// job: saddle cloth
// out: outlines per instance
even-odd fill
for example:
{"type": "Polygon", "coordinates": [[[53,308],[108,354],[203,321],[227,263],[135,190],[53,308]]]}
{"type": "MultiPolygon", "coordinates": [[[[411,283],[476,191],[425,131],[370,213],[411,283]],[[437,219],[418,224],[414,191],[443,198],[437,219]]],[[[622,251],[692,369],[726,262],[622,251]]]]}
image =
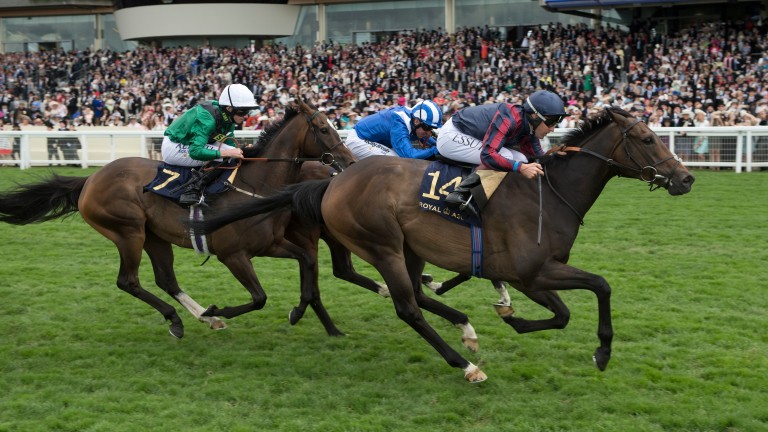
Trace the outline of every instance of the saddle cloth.
{"type": "MultiPolygon", "coordinates": [[[[158,167],[156,177],[148,184],[144,188],[145,191],[151,192],[174,201],[178,202],[186,184],[192,179],[192,170],[197,168],[172,165],[167,164],[163,162],[158,167]]],[[[237,170],[221,170],[219,177],[208,185],[205,189],[205,194],[209,196],[219,194],[228,190],[231,182],[236,174],[237,170]]]]}
{"type": "MultiPolygon", "coordinates": [[[[419,191],[419,205],[422,210],[437,213],[446,219],[459,224],[470,226],[481,226],[483,221],[466,211],[462,211],[457,208],[446,205],[443,199],[461,183],[462,179],[472,172],[472,168],[453,165],[439,161],[435,161],[428,166],[423,175],[419,191]]],[[[481,180],[481,187],[473,188],[473,200],[477,200],[480,209],[482,209],[495,191],[507,173],[488,170],[477,170],[481,180]]]]}

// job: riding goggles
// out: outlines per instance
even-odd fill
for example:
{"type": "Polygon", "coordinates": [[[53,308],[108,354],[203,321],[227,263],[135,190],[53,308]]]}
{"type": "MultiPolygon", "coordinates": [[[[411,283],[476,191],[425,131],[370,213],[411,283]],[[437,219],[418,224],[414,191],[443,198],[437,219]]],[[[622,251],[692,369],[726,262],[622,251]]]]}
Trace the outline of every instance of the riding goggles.
{"type": "Polygon", "coordinates": [[[546,126],[551,127],[557,126],[562,120],[563,120],[564,116],[544,116],[538,115],[542,119],[546,126]]]}
{"type": "Polygon", "coordinates": [[[244,117],[248,114],[249,110],[247,109],[233,109],[232,114],[238,116],[244,117]]]}
{"type": "Polygon", "coordinates": [[[422,129],[428,132],[432,132],[434,129],[434,128],[430,126],[425,123],[422,123],[418,126],[422,129]]]}
{"type": "Polygon", "coordinates": [[[533,105],[527,98],[526,102],[536,115],[544,122],[546,126],[551,127],[557,126],[561,122],[565,115],[542,115],[533,105]]]}

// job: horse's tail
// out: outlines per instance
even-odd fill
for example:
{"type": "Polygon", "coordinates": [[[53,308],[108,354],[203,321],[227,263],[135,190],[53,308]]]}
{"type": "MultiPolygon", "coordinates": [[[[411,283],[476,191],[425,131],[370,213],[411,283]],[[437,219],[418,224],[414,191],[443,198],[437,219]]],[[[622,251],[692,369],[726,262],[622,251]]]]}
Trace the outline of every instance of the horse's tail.
{"type": "Polygon", "coordinates": [[[198,234],[207,234],[236,221],[250,217],[267,214],[283,210],[292,210],[294,214],[304,219],[317,224],[322,224],[321,204],[322,199],[331,179],[305,181],[284,187],[275,194],[268,197],[253,199],[239,206],[227,208],[206,215],[205,220],[191,222],[189,227],[198,234]]]}
{"type": "Polygon", "coordinates": [[[59,218],[74,213],[78,211],[78,200],[86,181],[88,177],[71,177],[54,175],[50,178],[38,183],[17,185],[17,188],[6,193],[0,193],[0,221],[17,225],[23,225],[42,222],[59,218]]]}

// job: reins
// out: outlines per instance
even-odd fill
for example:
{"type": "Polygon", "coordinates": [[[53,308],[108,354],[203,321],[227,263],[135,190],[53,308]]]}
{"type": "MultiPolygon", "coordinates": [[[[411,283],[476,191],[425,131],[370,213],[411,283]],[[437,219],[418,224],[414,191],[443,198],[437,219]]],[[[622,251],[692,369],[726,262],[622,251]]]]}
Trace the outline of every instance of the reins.
{"type": "MultiPolygon", "coordinates": [[[[558,150],[561,151],[581,152],[590,155],[606,162],[610,166],[640,174],[640,180],[650,185],[650,191],[656,190],[667,185],[672,180],[668,177],[659,175],[656,166],[675,158],[674,154],[651,165],[642,166],[639,162],[637,162],[630,152],[628,146],[622,145],[629,159],[637,165],[637,168],[626,165],[588,149],[580,147],[564,147],[558,150]],[[654,182],[661,179],[665,181],[657,186],[654,182]]],[[[636,118],[633,123],[626,128],[621,130],[622,136],[622,144],[625,144],[629,131],[642,121],[636,118]]]]}
{"type": "MultiPolygon", "coordinates": [[[[635,121],[627,127],[621,130],[622,137],[621,141],[616,144],[609,154],[613,154],[616,148],[621,143],[629,159],[637,165],[637,168],[620,163],[611,158],[602,155],[586,148],[573,146],[563,146],[551,150],[551,152],[568,152],[583,153],[597,158],[606,162],[609,166],[633,172],[638,173],[641,181],[648,183],[650,186],[649,190],[653,191],[665,186],[671,182],[671,178],[659,175],[656,166],[675,158],[675,154],[651,165],[643,166],[637,162],[630,152],[626,142],[628,138],[628,132],[642,120],[636,118],[635,121]],[[665,180],[661,185],[653,183],[661,179],[665,180]]],[[[544,173],[548,185],[550,189],[577,217],[580,225],[584,225],[583,217],[555,188],[552,184],[550,178],[547,174],[546,165],[543,165],[544,173]]],[[[540,208],[539,225],[539,245],[541,240],[542,218],[541,214],[543,211],[542,192],[541,181],[539,181],[539,192],[540,196],[539,203],[540,208]]]]}
{"type": "MultiPolygon", "coordinates": [[[[319,147],[325,147],[326,151],[319,157],[310,158],[306,157],[283,158],[263,157],[259,157],[239,158],[235,165],[225,167],[221,166],[204,168],[204,170],[218,169],[229,170],[236,170],[241,166],[243,161],[264,162],[290,162],[296,164],[300,164],[304,162],[319,162],[325,166],[333,166],[339,173],[343,170],[340,166],[331,152],[340,145],[343,144],[341,140],[330,147],[326,146],[319,140],[315,125],[312,122],[316,116],[321,112],[317,110],[310,115],[303,113],[308,125],[308,129],[312,131],[316,142],[319,147]]],[[[238,141],[233,137],[227,137],[228,140],[234,141],[236,147],[240,147],[238,141]]]]}
{"type": "Polygon", "coordinates": [[[334,166],[338,171],[342,171],[331,152],[337,147],[343,143],[340,141],[330,147],[325,146],[318,138],[318,133],[315,126],[312,122],[316,116],[321,112],[317,110],[310,115],[303,113],[308,125],[308,129],[312,131],[316,143],[321,147],[325,147],[326,151],[320,157],[316,158],[297,157],[293,158],[242,158],[246,161],[271,162],[291,162],[296,164],[300,164],[304,162],[319,162],[326,166],[334,166]]]}

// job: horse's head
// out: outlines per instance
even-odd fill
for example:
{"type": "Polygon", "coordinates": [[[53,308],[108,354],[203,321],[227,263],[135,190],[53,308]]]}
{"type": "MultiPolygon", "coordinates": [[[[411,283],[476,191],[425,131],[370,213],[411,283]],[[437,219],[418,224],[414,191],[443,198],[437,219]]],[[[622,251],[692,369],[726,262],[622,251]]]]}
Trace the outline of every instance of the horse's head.
{"type": "Polygon", "coordinates": [[[292,103],[291,108],[298,112],[306,125],[302,146],[305,157],[316,157],[321,158],[321,162],[326,165],[330,165],[340,171],[356,161],[354,156],[343,143],[339,135],[326,116],[323,112],[312,107],[297,97],[295,101],[292,103]]]}
{"type": "Polygon", "coordinates": [[[639,119],[619,108],[612,107],[606,109],[597,117],[585,121],[582,133],[588,136],[582,147],[581,151],[605,160],[620,176],[640,179],[649,184],[651,189],[664,188],[672,195],[680,195],[690,192],[694,177],[681,162],[649,127],[639,119]],[[600,140],[598,129],[604,129],[606,133],[610,130],[617,135],[610,140],[600,140]]]}

